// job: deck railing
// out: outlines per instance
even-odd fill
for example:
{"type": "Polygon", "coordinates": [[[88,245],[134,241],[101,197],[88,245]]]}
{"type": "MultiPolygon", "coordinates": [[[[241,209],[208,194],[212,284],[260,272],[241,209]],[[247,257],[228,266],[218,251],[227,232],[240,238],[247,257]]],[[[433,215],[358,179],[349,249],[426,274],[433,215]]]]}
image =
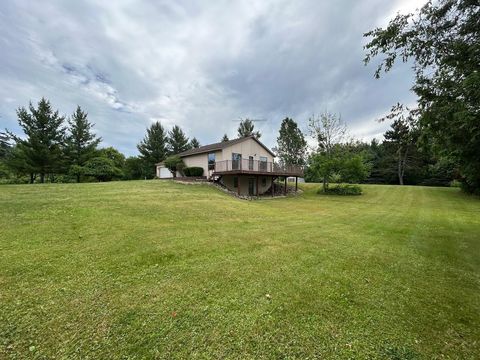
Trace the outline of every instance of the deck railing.
{"type": "Polygon", "coordinates": [[[258,160],[248,159],[240,159],[236,160],[229,160],[217,161],[215,162],[214,171],[216,172],[239,171],[252,172],[275,173],[283,173],[287,175],[299,176],[303,176],[303,167],[296,165],[291,165],[281,166],[276,163],[258,160]]]}

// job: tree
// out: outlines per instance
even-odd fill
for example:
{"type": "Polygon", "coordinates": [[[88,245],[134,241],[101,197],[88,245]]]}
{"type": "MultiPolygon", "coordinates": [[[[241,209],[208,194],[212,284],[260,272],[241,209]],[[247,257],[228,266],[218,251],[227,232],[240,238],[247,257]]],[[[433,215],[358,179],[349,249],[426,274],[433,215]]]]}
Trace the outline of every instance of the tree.
{"type": "Polygon", "coordinates": [[[391,114],[387,115],[387,118],[394,119],[393,123],[391,126],[392,129],[387,131],[384,135],[386,142],[391,144],[397,156],[397,172],[398,180],[400,185],[404,185],[404,178],[405,170],[407,167],[407,163],[408,157],[415,145],[415,140],[414,129],[413,129],[415,122],[409,109],[398,104],[392,108],[391,114]]]}
{"type": "Polygon", "coordinates": [[[165,159],[164,162],[165,167],[169,169],[175,179],[178,170],[181,174],[185,166],[182,159],[177,155],[172,155],[165,159]]]}
{"type": "Polygon", "coordinates": [[[112,160],[114,166],[118,168],[119,169],[123,169],[125,165],[125,156],[120,152],[116,149],[112,147],[106,147],[108,148],[103,148],[99,150],[98,154],[99,156],[97,157],[103,157],[112,160]]]}
{"type": "Polygon", "coordinates": [[[145,178],[148,171],[149,170],[145,168],[145,164],[140,158],[135,156],[131,156],[131,157],[126,158],[125,162],[124,173],[124,179],[129,180],[134,180],[141,179],[145,178]]]}
{"type": "Polygon", "coordinates": [[[221,142],[225,142],[229,141],[229,139],[226,133],[225,133],[222,138],[221,141],[221,142]]]}
{"type": "Polygon", "coordinates": [[[190,148],[199,148],[200,146],[200,144],[198,140],[194,137],[190,142],[190,148]]]}
{"type": "Polygon", "coordinates": [[[189,140],[179,126],[175,125],[169,133],[168,136],[169,152],[174,155],[190,149],[189,140]]]}
{"type": "Polygon", "coordinates": [[[282,121],[277,142],[278,143],[277,152],[281,163],[291,165],[304,165],[307,147],[307,143],[303,134],[294,120],[287,117],[282,121]]]}
{"type": "Polygon", "coordinates": [[[317,173],[322,174],[322,179],[324,191],[327,191],[329,182],[333,174],[337,168],[338,158],[338,148],[334,147],[344,140],[346,132],[346,126],[341,119],[341,117],[331,113],[325,112],[318,116],[313,115],[309,120],[308,124],[310,133],[317,142],[318,146],[316,150],[317,156],[314,158],[316,159],[317,173]]]}
{"type": "Polygon", "coordinates": [[[0,160],[5,158],[6,157],[8,152],[11,148],[10,141],[10,139],[7,133],[1,132],[0,133],[0,160]]]}
{"type": "Polygon", "coordinates": [[[40,182],[43,183],[47,174],[52,175],[61,169],[63,158],[63,150],[65,139],[64,117],[59,115],[58,111],[53,111],[49,101],[43,98],[38,103],[37,109],[30,103],[28,112],[24,107],[17,109],[18,122],[27,138],[21,138],[11,133],[8,134],[16,141],[18,149],[17,153],[22,155],[16,159],[18,164],[22,160],[21,168],[29,172],[31,177],[32,183],[36,173],[40,174],[40,182]]]}
{"type": "Polygon", "coordinates": [[[95,134],[91,132],[93,125],[88,121],[87,116],[88,114],[81,109],[78,105],[76,110],[68,120],[69,128],[69,135],[67,136],[66,147],[66,152],[69,162],[71,172],[75,173],[77,182],[80,182],[80,172],[74,170],[72,166],[82,167],[88,160],[96,156],[98,144],[101,142],[101,138],[97,138],[95,134]]]}
{"type": "Polygon", "coordinates": [[[384,55],[374,74],[378,79],[383,71],[388,72],[399,58],[404,62],[412,62],[415,77],[413,88],[418,97],[418,124],[422,139],[428,138],[440,156],[452,158],[458,164],[464,186],[467,191],[480,193],[480,123],[478,119],[480,112],[480,63],[477,58],[480,51],[480,8],[478,1],[464,0],[439,0],[434,2],[430,1],[418,11],[405,15],[399,14],[391,20],[385,29],[377,28],[365,34],[371,41],[365,46],[366,54],[364,61],[368,63],[380,54],[384,55]]]}
{"type": "Polygon", "coordinates": [[[348,148],[339,144],[334,144],[329,153],[321,151],[312,155],[309,160],[309,165],[307,173],[309,180],[321,179],[323,182],[323,191],[328,192],[329,183],[334,180],[341,182],[352,183],[358,183],[363,181],[369,176],[370,170],[370,165],[363,154],[358,153],[354,154],[347,150],[348,148]]]}
{"type": "Polygon", "coordinates": [[[254,131],[254,125],[253,121],[249,119],[245,119],[240,122],[237,132],[238,132],[238,136],[239,138],[251,136],[255,136],[258,140],[261,136],[261,135],[259,131],[254,131]]]}
{"type": "Polygon", "coordinates": [[[149,178],[153,178],[155,175],[155,164],[164,160],[168,153],[168,141],[166,132],[160,122],[155,122],[147,129],[147,133],[142,141],[136,146],[140,153],[140,158],[144,163],[144,168],[147,170],[145,175],[149,178]]]}
{"type": "Polygon", "coordinates": [[[121,169],[117,167],[112,159],[105,157],[96,157],[87,161],[83,167],[79,167],[83,175],[95,177],[99,181],[109,181],[115,178],[120,178],[123,174],[121,169]]]}

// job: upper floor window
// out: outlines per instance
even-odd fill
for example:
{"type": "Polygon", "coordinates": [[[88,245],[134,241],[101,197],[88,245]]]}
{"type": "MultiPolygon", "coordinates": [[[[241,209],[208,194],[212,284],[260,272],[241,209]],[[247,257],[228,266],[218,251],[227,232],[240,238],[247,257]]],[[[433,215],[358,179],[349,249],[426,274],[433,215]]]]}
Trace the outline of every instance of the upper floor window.
{"type": "Polygon", "coordinates": [[[208,156],[208,169],[210,170],[214,170],[215,164],[215,153],[209,153],[208,156]]]}

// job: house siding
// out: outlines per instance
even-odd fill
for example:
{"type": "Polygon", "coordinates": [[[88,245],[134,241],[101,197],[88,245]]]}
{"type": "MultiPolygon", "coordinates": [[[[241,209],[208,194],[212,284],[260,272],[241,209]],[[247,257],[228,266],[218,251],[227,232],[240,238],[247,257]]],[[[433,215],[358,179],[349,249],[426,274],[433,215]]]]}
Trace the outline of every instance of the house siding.
{"type": "Polygon", "coordinates": [[[260,160],[260,157],[266,157],[268,162],[273,162],[273,158],[271,154],[262,146],[256,141],[251,138],[249,138],[244,141],[227,147],[222,150],[222,154],[223,160],[232,160],[232,153],[238,153],[242,155],[242,158],[247,159],[251,156],[253,156],[255,160],[260,160]]]}

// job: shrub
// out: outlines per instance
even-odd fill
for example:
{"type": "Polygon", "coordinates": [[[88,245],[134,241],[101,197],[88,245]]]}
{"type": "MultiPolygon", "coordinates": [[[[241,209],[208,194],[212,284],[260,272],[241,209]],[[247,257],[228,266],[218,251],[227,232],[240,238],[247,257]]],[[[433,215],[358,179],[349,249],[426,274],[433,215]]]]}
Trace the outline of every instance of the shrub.
{"type": "Polygon", "coordinates": [[[362,189],[361,187],[357,185],[345,184],[339,184],[334,186],[333,186],[326,189],[326,191],[325,192],[323,188],[320,188],[317,192],[318,194],[335,195],[361,195],[362,193],[362,189]]]}
{"type": "Polygon", "coordinates": [[[185,176],[190,177],[199,177],[203,175],[203,173],[204,169],[201,167],[185,167],[183,170],[185,176]]]}

